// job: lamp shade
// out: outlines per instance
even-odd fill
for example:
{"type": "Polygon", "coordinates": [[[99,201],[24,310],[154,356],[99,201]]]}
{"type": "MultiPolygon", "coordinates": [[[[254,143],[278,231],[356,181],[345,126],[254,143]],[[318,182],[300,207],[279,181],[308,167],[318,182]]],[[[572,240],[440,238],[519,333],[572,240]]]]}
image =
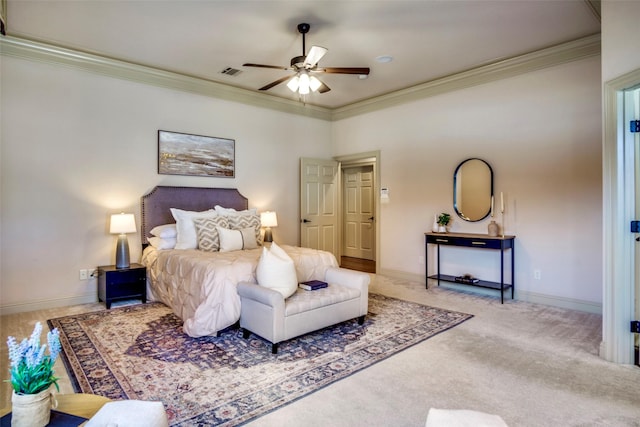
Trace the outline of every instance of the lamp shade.
{"type": "Polygon", "coordinates": [[[277,227],[277,217],[275,212],[271,211],[266,211],[261,213],[261,225],[264,227],[277,227]]]}
{"type": "Polygon", "coordinates": [[[134,214],[129,213],[111,214],[110,227],[110,234],[121,234],[132,233],[136,232],[136,227],[134,214]]]}

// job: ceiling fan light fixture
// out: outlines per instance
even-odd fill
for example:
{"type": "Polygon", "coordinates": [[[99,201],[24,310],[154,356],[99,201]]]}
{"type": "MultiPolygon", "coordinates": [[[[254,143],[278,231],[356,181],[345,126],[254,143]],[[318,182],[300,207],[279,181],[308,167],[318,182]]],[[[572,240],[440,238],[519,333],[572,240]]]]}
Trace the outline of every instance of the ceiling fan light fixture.
{"type": "Polygon", "coordinates": [[[298,75],[295,75],[295,76],[291,78],[287,84],[287,87],[293,92],[297,92],[299,85],[299,79],[298,75]]]}
{"type": "Polygon", "coordinates": [[[299,83],[298,92],[302,95],[304,95],[309,94],[310,90],[310,79],[308,74],[306,73],[300,73],[299,78],[299,83]]]}
{"type": "Polygon", "coordinates": [[[309,86],[312,91],[315,92],[322,86],[322,82],[314,76],[311,76],[309,79],[309,86]]]}

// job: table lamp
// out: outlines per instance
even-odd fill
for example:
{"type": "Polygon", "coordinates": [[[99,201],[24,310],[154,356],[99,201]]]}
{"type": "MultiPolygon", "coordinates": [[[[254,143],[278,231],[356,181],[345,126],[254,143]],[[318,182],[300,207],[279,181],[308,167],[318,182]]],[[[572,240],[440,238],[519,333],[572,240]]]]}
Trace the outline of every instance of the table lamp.
{"type": "Polygon", "coordinates": [[[271,227],[277,227],[277,217],[275,212],[271,211],[266,211],[261,213],[261,226],[265,228],[264,238],[264,242],[273,242],[271,227]]]}
{"type": "Polygon", "coordinates": [[[110,233],[119,235],[116,248],[116,268],[119,269],[130,268],[130,257],[128,241],[126,234],[136,232],[136,227],[134,214],[129,213],[111,214],[110,227],[110,233]]]}

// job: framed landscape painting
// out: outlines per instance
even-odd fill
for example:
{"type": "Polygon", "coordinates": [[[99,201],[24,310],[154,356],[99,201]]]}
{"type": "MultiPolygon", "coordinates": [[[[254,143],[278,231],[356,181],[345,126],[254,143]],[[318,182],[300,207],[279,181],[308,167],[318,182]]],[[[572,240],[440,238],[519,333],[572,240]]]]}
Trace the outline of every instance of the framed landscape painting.
{"type": "Polygon", "coordinates": [[[235,177],[235,140],[230,139],[189,134],[158,130],[158,174],[218,177],[235,177]]]}

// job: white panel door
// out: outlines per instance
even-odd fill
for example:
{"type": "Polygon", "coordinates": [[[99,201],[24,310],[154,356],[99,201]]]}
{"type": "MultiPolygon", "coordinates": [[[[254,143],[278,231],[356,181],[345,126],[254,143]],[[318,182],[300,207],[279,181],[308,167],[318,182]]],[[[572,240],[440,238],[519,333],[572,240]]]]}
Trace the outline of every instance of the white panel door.
{"type": "Polygon", "coordinates": [[[338,179],[339,163],[333,160],[321,159],[302,158],[300,171],[301,179],[301,193],[300,197],[301,209],[301,222],[300,226],[301,246],[328,251],[332,253],[339,259],[338,212],[338,179]]]}
{"type": "Polygon", "coordinates": [[[343,230],[344,234],[343,245],[343,255],[362,259],[375,260],[375,237],[374,214],[375,210],[374,201],[374,174],[372,165],[343,168],[343,230]]]}

